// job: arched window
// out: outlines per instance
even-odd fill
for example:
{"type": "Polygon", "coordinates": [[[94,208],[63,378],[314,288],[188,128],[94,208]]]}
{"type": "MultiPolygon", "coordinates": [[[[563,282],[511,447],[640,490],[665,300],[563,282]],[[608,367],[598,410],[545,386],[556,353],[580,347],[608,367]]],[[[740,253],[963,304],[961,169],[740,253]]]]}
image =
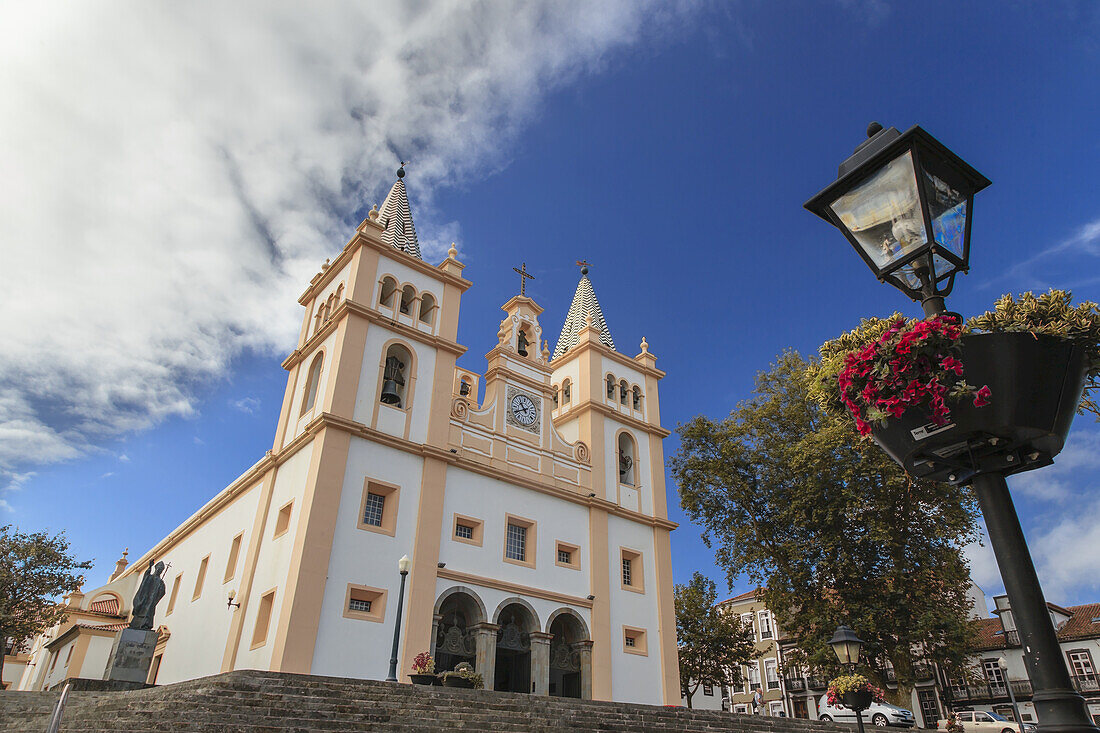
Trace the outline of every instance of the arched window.
{"type": "Polygon", "coordinates": [[[615,395],[615,382],[614,377],[610,374],[606,375],[607,397],[610,399],[614,399],[615,395]]]}
{"type": "Polygon", "coordinates": [[[462,377],[460,381],[459,392],[460,396],[468,396],[471,391],[470,381],[466,377],[462,377]]]}
{"type": "Polygon", "coordinates": [[[317,309],[315,316],[315,322],[314,333],[320,330],[321,326],[323,322],[324,312],[323,304],[319,303],[317,309]]]}
{"type": "Polygon", "coordinates": [[[633,406],[632,404],[634,410],[641,410],[641,391],[639,386],[635,385],[632,390],[633,394],[633,406]]]}
{"type": "Polygon", "coordinates": [[[306,382],[300,414],[304,414],[313,408],[316,398],[317,391],[323,364],[323,352],[317,354],[310,365],[306,382]]]}
{"type": "Polygon", "coordinates": [[[412,357],[406,348],[398,344],[393,344],[387,349],[384,365],[383,385],[380,398],[380,402],[399,408],[405,408],[407,400],[407,392],[411,375],[412,357]]]}
{"type": "Polygon", "coordinates": [[[342,299],[344,288],[344,283],[339,284],[335,293],[335,297],[337,305],[342,299]]]}
{"type": "Polygon", "coordinates": [[[326,302],[325,311],[326,309],[326,320],[331,317],[334,306],[334,302],[335,298],[334,294],[330,294],[326,302]]]}
{"type": "Polygon", "coordinates": [[[395,279],[387,276],[383,279],[380,292],[379,303],[384,306],[392,307],[394,294],[397,288],[397,283],[395,279]]]}
{"type": "Polygon", "coordinates": [[[626,381],[622,380],[619,385],[620,391],[620,404],[625,406],[627,404],[628,386],[626,381]]]}
{"type": "Polygon", "coordinates": [[[554,385],[553,404],[555,410],[559,407],[559,396],[560,388],[556,385],[554,385]]]}
{"type": "Polygon", "coordinates": [[[426,293],[422,295],[419,316],[419,320],[424,323],[431,323],[434,315],[433,312],[436,306],[435,299],[431,294],[426,293]]]}
{"type": "Polygon", "coordinates": [[[569,379],[565,379],[562,384],[562,404],[570,404],[571,400],[571,382],[569,379]]]}
{"type": "Polygon", "coordinates": [[[412,304],[416,297],[416,292],[412,285],[406,285],[403,289],[401,295],[400,308],[400,312],[404,314],[410,314],[411,312],[412,304]]]}
{"type": "Polygon", "coordinates": [[[630,434],[626,432],[619,433],[618,444],[618,456],[619,482],[625,485],[634,486],[635,482],[634,477],[635,473],[636,451],[634,441],[630,434]]]}

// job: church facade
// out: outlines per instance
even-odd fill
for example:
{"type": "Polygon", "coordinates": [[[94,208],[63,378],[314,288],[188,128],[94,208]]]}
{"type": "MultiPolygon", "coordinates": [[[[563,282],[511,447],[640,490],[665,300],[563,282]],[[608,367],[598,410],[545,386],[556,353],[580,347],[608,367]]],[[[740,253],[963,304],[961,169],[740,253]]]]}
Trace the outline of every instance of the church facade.
{"type": "Polygon", "coordinates": [[[401,172],[380,210],[373,209],[341,252],[315,276],[298,301],[306,309],[297,346],[282,364],[289,375],[272,450],[132,565],[122,560],[108,585],[67,599],[76,612],[68,622],[35,640],[20,689],[42,689],[68,677],[102,677],[105,639],[128,618],[133,593],[152,560],[166,562],[166,594],[156,611],[155,626],[161,634],[149,681],[169,683],[242,668],[380,679],[387,677],[395,623],[401,622],[398,677],[406,681],[415,654],[430,650],[440,672],[466,660],[481,673],[487,689],[674,705],[680,701],[669,536],[675,525],[667,519],[658,383],[663,376],[644,340],[633,358],[617,352],[585,268],[552,356],[539,319],[543,309],[523,292],[507,301],[483,374],[456,366],[466,349],[457,342],[461,297],[470,286],[454,247],[439,266],[422,261],[401,172]],[[398,562],[410,559],[403,605],[398,562]]]}

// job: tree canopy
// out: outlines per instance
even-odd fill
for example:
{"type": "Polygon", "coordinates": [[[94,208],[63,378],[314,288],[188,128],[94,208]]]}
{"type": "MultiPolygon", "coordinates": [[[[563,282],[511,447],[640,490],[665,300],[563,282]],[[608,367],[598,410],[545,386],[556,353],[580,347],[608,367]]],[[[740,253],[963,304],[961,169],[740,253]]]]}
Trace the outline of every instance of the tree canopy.
{"type": "Polygon", "coordinates": [[[689,708],[692,707],[692,697],[701,685],[723,686],[740,684],[740,667],[754,655],[755,647],[751,629],[742,625],[738,618],[715,607],[717,596],[715,583],[696,571],[688,584],[674,586],[679,662],[680,684],[689,708]]]}
{"type": "MultiPolygon", "coordinates": [[[[77,572],[92,568],[91,561],[78,561],[69,553],[69,543],[63,532],[53,536],[43,532],[33,533],[22,533],[10,525],[0,527],[0,641],[10,638],[20,642],[63,620],[66,616],[64,606],[56,600],[59,596],[76,590],[83,584],[83,576],[77,572]]],[[[4,656],[0,655],[0,673],[4,656]]]]}
{"type": "Polygon", "coordinates": [[[913,667],[922,660],[938,662],[949,670],[963,670],[969,641],[969,570],[961,549],[976,536],[977,506],[968,488],[910,479],[878,446],[858,436],[851,421],[825,413],[812,393],[811,364],[794,352],[786,352],[766,371],[758,374],[753,397],[738,404],[727,419],[716,421],[700,416],[679,427],[681,447],[670,462],[685,512],[704,529],[703,541],[715,549],[717,562],[726,570],[729,584],[742,575],[761,587],[765,603],[775,614],[782,630],[805,655],[788,657],[788,663],[829,673],[837,664],[827,641],[838,624],[847,623],[866,641],[864,659],[869,668],[882,674],[888,662],[896,672],[899,699],[907,701],[918,672],[913,667]]]}

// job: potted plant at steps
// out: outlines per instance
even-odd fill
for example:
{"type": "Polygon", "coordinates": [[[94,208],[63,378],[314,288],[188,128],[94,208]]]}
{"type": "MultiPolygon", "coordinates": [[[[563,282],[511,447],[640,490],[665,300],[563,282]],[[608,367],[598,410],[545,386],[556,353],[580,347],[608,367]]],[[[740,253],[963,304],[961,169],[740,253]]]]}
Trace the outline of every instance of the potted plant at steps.
{"type": "Polygon", "coordinates": [[[867,709],[873,701],[881,702],[885,700],[883,691],[870,683],[867,678],[859,674],[849,674],[837,677],[830,681],[827,691],[827,702],[831,705],[837,706],[842,705],[857,711],[861,711],[867,709]]]}
{"type": "Polygon", "coordinates": [[[980,472],[995,470],[1006,475],[1047,465],[1061,451],[1075,412],[1090,411],[1100,416],[1100,409],[1090,394],[1100,385],[1100,307],[1090,301],[1073,307],[1071,293],[1053,290],[1043,295],[1002,296],[993,310],[964,322],[950,313],[922,320],[907,320],[897,314],[888,319],[867,319],[855,330],[822,345],[812,386],[827,411],[852,415],[859,433],[870,436],[912,476],[961,483],[980,472]]]}
{"type": "Polygon", "coordinates": [[[413,672],[410,674],[410,678],[414,684],[425,685],[434,685],[439,684],[438,678],[434,673],[434,661],[429,652],[425,651],[417,654],[413,661],[412,668],[413,672]]]}
{"type": "Polygon", "coordinates": [[[470,664],[464,662],[457,665],[455,670],[442,673],[443,686],[455,688],[476,689],[483,689],[483,681],[481,675],[475,671],[470,664]]]}

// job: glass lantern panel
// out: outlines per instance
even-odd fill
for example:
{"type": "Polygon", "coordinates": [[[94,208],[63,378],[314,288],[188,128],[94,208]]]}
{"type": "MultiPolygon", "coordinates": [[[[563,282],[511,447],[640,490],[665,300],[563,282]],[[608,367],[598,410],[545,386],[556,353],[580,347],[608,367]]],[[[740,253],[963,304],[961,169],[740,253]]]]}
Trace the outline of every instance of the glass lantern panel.
{"type": "MultiPolygon", "coordinates": [[[[967,204],[965,195],[942,179],[926,170],[924,173],[927,185],[929,211],[932,222],[933,235],[936,242],[961,258],[963,257],[963,249],[967,211],[967,204]]],[[[936,266],[937,272],[941,272],[940,266],[936,266]]]]}
{"type": "MultiPolygon", "coordinates": [[[[907,286],[915,290],[922,290],[922,281],[917,270],[927,267],[928,255],[924,255],[895,271],[894,275],[907,286]]],[[[956,269],[956,266],[939,255],[933,254],[932,259],[934,271],[926,274],[932,281],[938,281],[945,275],[956,269]]]]}
{"type": "Polygon", "coordinates": [[[917,181],[911,152],[907,151],[884,166],[869,178],[835,200],[830,207],[879,270],[927,243],[917,186],[917,181]]]}

